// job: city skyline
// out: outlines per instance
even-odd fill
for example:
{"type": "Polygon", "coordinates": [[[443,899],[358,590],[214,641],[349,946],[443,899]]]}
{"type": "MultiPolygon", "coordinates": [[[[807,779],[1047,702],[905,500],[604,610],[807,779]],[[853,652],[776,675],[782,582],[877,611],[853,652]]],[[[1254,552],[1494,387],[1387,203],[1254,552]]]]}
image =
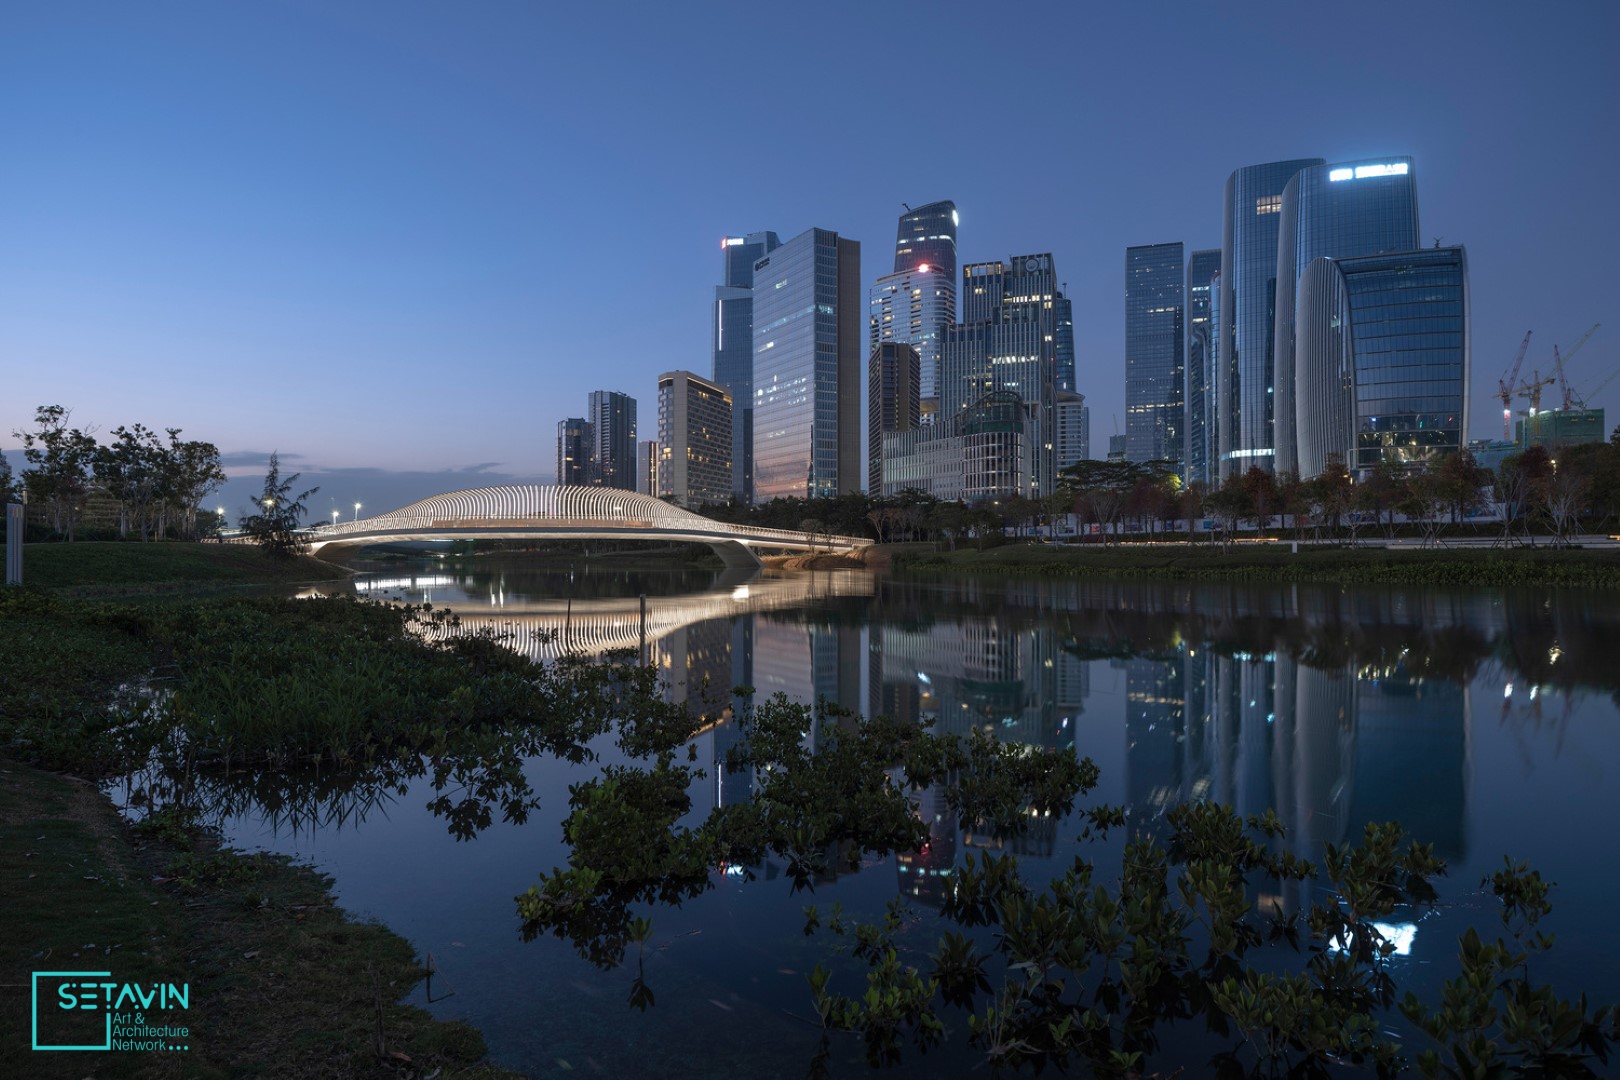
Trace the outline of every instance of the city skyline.
{"type": "MultiPolygon", "coordinates": [[[[65,404],[77,425],[174,427],[220,446],[234,479],[217,501],[235,513],[272,451],[323,489],[310,505],[385,509],[447,489],[551,476],[557,425],[604,385],[649,403],[660,371],[710,372],[716,258],[722,236],[823,227],[867,246],[861,293],[883,272],[901,204],[952,199],[961,214],[959,265],[1030,251],[1052,252],[1074,307],[1077,373],[1100,447],[1125,428],[1122,251],[1173,238],[1194,252],[1221,244],[1221,186],[1235,168],[1311,154],[1335,161],[1408,154],[1423,169],[1423,244],[1467,245],[1474,303],[1471,437],[1493,435],[1489,391],[1527,328],[1536,331],[1527,371],[1598,322],[1607,324],[1569,370],[1576,387],[1592,387],[1620,363],[1609,329],[1620,325],[1597,266],[1617,238],[1602,186],[1616,162],[1604,103],[1620,96],[1605,56],[1620,36],[1620,17],[1607,6],[1571,6],[1550,21],[1520,9],[1358,7],[1356,17],[1278,5],[1275,17],[1212,11],[1194,27],[1138,11],[1039,9],[1053,33],[984,37],[946,19],[921,27],[898,11],[831,8],[825,18],[849,38],[848,75],[827,101],[731,92],[734,56],[806,76],[826,60],[786,11],[739,20],[659,11],[627,28],[589,11],[553,16],[501,4],[452,15],[411,5],[253,10],[194,6],[162,17],[115,6],[13,12],[0,51],[0,134],[23,166],[0,176],[0,355],[8,392],[0,403],[0,446],[21,466],[14,430],[29,427],[35,405],[65,404]],[[896,157],[888,128],[862,126],[857,107],[885,86],[884,42],[902,40],[973,71],[1013,73],[1062,109],[1011,118],[990,94],[923,120],[908,137],[942,152],[896,157]],[[1123,105],[1109,95],[1148,44],[1171,71],[1201,71],[1220,54],[1210,101],[1229,105],[1233,122],[1185,125],[1173,140],[1137,140],[1143,118],[1185,105],[1192,77],[1139,87],[1123,105]],[[993,131],[1002,146],[1038,138],[1042,161],[1009,198],[1008,154],[949,154],[964,136],[993,131]],[[1354,107],[1320,115],[1320,101],[1288,91],[1326,72],[1355,90],[1354,107]]],[[[1594,401],[1620,419],[1620,384],[1594,401]]]]}

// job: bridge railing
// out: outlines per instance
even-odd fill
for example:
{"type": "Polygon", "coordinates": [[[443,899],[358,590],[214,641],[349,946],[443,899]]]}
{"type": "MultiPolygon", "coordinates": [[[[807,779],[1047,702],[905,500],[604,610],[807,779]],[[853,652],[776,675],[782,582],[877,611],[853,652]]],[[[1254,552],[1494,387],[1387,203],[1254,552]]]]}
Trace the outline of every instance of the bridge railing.
{"type": "Polygon", "coordinates": [[[722,539],[747,539],[798,544],[824,543],[830,546],[853,547],[869,546],[873,541],[866,538],[730,524],[706,519],[673,522],[636,518],[608,519],[599,518],[521,517],[436,518],[423,515],[384,515],[319,529],[319,535],[325,538],[368,535],[378,532],[429,532],[451,529],[535,529],[539,528],[580,529],[621,528],[698,534],[711,533],[722,539]]]}

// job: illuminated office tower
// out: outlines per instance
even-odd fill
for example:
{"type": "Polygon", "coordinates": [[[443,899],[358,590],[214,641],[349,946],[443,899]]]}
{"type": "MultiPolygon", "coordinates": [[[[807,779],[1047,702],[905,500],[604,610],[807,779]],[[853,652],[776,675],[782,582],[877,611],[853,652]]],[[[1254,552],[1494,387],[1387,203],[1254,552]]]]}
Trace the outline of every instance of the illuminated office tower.
{"type": "Polygon", "coordinates": [[[712,379],[732,396],[734,409],[731,459],[733,463],[732,492],[745,502],[750,498],[752,473],[753,267],[755,262],[778,247],[781,243],[776,233],[765,231],[723,238],[721,242],[724,266],[724,282],[715,288],[712,379]]]}
{"type": "Polygon", "coordinates": [[[1350,259],[1315,259],[1299,279],[1294,342],[1298,468],[1303,476],[1320,475],[1331,456],[1339,458],[1358,476],[1382,462],[1408,467],[1425,465],[1462,448],[1467,428],[1471,361],[1470,306],[1466,254],[1461,246],[1408,251],[1350,259]]]}
{"type": "Polygon", "coordinates": [[[913,345],[919,355],[920,371],[921,414],[925,422],[931,422],[938,409],[938,384],[944,331],[954,322],[956,305],[954,272],[930,263],[921,264],[878,279],[870,289],[868,345],[869,353],[888,341],[913,345]]]}
{"type": "Polygon", "coordinates": [[[914,430],[920,426],[920,361],[918,351],[914,346],[903,342],[885,341],[874,346],[868,362],[868,493],[874,497],[883,495],[883,470],[882,437],[885,433],[914,430]]]}
{"type": "Polygon", "coordinates": [[[1192,251],[1187,266],[1186,298],[1185,393],[1186,407],[1184,450],[1184,473],[1187,483],[1211,481],[1211,436],[1213,432],[1212,396],[1213,363],[1212,282],[1218,277],[1221,253],[1218,249],[1192,251]]]}
{"type": "Polygon", "coordinates": [[[940,386],[940,417],[950,421],[990,394],[1011,392],[1035,406],[1036,430],[1028,432],[1032,471],[1019,485],[1017,495],[1042,496],[1051,493],[1054,478],[1056,367],[1058,324],[1056,303],[1060,298],[1052,255],[1045,253],[963,266],[961,297],[962,322],[946,330],[940,386]]]}
{"type": "Polygon", "coordinates": [[[1274,335],[1275,468],[1280,471],[1299,472],[1295,417],[1297,407],[1295,349],[1299,277],[1317,259],[1343,259],[1414,250],[1421,247],[1415,170],[1409,157],[1388,157],[1366,161],[1317,165],[1299,170],[1284,188],[1279,216],[1274,335]]]}
{"type": "Polygon", "coordinates": [[[557,437],[556,482],[560,485],[572,485],[581,486],[588,483],[589,467],[594,447],[594,437],[589,423],[582,418],[570,418],[559,422],[557,437]]]}
{"type": "Polygon", "coordinates": [[[1125,303],[1127,458],[1138,462],[1182,459],[1185,421],[1183,244],[1175,243],[1127,247],[1125,261],[1125,303]]]}
{"type": "Polygon", "coordinates": [[[1278,231],[1283,191],[1296,172],[1325,162],[1315,157],[1244,167],[1231,174],[1225,186],[1220,295],[1212,298],[1220,313],[1220,332],[1217,339],[1214,406],[1216,459],[1212,467],[1217,479],[1246,472],[1252,465],[1271,472],[1274,452],[1273,356],[1275,285],[1277,274],[1278,231]]]}
{"type": "Polygon", "coordinates": [[[637,442],[636,429],[636,401],[626,394],[613,391],[593,391],[589,396],[588,414],[594,441],[591,470],[588,482],[597,486],[634,490],[636,476],[635,455],[637,442]]]}
{"type": "Polygon", "coordinates": [[[731,495],[733,401],[722,387],[689,371],[673,371],[658,376],[658,496],[690,509],[727,502],[731,495]]]}
{"type": "MultiPolygon", "coordinates": [[[[945,200],[910,209],[899,219],[894,267],[895,274],[925,265],[940,270],[948,280],[954,281],[957,265],[957,230],[959,218],[954,202],[945,200]]],[[[954,320],[954,308],[950,314],[954,320]]]]}
{"type": "Polygon", "coordinates": [[[829,497],[859,490],[862,331],[859,243],[824,229],[809,229],[755,262],[753,398],[754,406],[754,503],[762,503],[778,497],[829,497]]]}

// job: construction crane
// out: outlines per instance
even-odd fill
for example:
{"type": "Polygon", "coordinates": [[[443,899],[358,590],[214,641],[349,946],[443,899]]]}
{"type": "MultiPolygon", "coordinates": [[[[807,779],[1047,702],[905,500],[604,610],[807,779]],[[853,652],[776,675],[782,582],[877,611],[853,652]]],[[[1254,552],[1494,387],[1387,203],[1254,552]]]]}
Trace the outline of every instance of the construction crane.
{"type": "MultiPolygon", "coordinates": [[[[1620,377],[1620,368],[1616,368],[1599,383],[1590,393],[1590,399],[1595,399],[1604,388],[1617,377],[1620,377]]],[[[1580,403],[1581,408],[1587,408],[1586,400],[1577,395],[1577,399],[1580,403]]]]}
{"type": "MultiPolygon", "coordinates": [[[[1562,357],[1562,362],[1567,362],[1581,347],[1585,345],[1600,327],[1601,323],[1593,325],[1562,357]]],[[[1583,409],[1587,407],[1585,399],[1580,395],[1566,386],[1565,391],[1565,409],[1571,408],[1573,401],[1574,407],[1583,409]]],[[[1558,359],[1558,349],[1554,347],[1555,360],[1558,359]]],[[[1595,398],[1596,391],[1592,391],[1595,398]]]]}
{"type": "Polygon", "coordinates": [[[1527,330],[1517,354],[1505,378],[1499,381],[1499,393],[1503,406],[1504,428],[1504,441],[1510,441],[1512,437],[1511,427],[1512,399],[1517,392],[1517,378],[1533,332],[1527,330]]]}

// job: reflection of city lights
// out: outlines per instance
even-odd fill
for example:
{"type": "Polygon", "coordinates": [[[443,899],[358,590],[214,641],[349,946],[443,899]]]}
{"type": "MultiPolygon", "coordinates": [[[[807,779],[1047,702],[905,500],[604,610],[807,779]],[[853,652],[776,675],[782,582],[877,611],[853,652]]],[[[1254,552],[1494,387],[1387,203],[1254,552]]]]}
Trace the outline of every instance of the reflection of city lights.
{"type": "Polygon", "coordinates": [[[1529,698],[1533,701],[1537,699],[1539,690],[1539,685],[1533,685],[1530,691],[1529,698]]]}
{"type": "Polygon", "coordinates": [[[1561,649],[1556,643],[1549,649],[1548,656],[1549,663],[1556,663],[1563,653],[1561,649]]]}
{"type": "Polygon", "coordinates": [[[1506,684],[1504,691],[1504,698],[1507,699],[1512,697],[1514,690],[1513,684],[1511,682],[1506,684]]]}

